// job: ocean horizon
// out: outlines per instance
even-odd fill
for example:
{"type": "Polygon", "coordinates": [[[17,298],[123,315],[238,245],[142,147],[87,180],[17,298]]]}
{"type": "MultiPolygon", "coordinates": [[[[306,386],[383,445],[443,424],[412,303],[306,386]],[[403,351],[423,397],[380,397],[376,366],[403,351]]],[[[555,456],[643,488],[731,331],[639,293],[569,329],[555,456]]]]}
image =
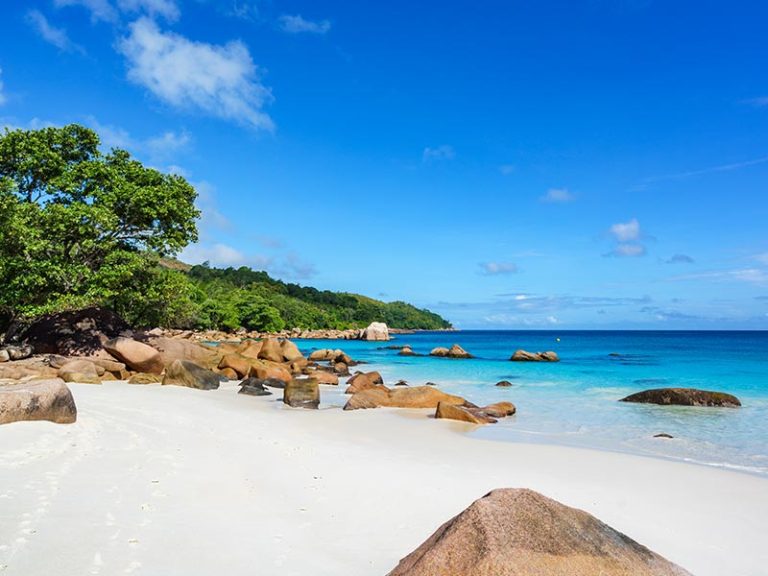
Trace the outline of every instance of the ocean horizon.
{"type": "MultiPolygon", "coordinates": [[[[726,468],[764,476],[768,475],[768,341],[767,331],[719,330],[458,330],[454,331],[425,331],[397,335],[389,342],[322,340],[298,340],[300,348],[307,353],[319,348],[340,348],[364,364],[360,370],[379,370],[389,386],[402,379],[412,385],[434,382],[444,391],[460,395],[479,405],[508,400],[517,406],[517,415],[471,433],[475,437],[514,442],[545,443],[623,452],[726,468]],[[709,408],[631,404],[618,400],[640,390],[665,387],[689,387],[735,394],[743,404],[741,408],[709,408]],[[510,358],[516,349],[557,352],[561,360],[556,363],[510,362],[510,358]],[[476,357],[469,359],[450,359],[427,356],[432,348],[458,344],[476,357]],[[410,345],[418,356],[399,356],[395,346],[410,345]],[[512,387],[496,387],[501,379],[512,383],[512,387]],[[656,434],[668,434],[674,438],[661,438],[656,434]]],[[[327,398],[332,406],[346,401],[341,394],[327,398]]]]}

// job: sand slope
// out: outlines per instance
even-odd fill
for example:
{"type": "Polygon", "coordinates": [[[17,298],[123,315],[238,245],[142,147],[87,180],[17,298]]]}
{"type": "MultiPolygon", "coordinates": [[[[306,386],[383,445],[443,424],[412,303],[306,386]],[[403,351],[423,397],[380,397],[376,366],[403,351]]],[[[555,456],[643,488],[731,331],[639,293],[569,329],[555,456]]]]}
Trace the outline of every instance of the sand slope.
{"type": "MultiPolygon", "coordinates": [[[[412,418],[394,410],[343,412],[337,409],[306,411],[282,407],[279,392],[271,397],[237,397],[234,383],[211,393],[183,388],[106,383],[101,386],[71,385],[80,412],[77,424],[19,423],[0,427],[0,574],[18,576],[67,576],[135,574],[166,576],[225,575],[328,575],[383,576],[439,526],[489,490],[500,487],[529,487],[572,506],[580,507],[700,576],[765,574],[768,563],[768,479],[693,465],[596,451],[484,441],[462,436],[463,424],[429,420],[418,411],[412,418]]],[[[324,389],[324,399],[338,394],[324,389]]]]}

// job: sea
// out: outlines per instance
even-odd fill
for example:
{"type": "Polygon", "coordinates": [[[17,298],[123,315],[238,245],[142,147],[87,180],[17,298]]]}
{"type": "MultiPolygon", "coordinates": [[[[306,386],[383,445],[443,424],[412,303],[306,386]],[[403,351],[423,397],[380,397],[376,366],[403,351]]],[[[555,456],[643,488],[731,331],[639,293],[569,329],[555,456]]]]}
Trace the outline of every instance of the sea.
{"type": "MultiPolygon", "coordinates": [[[[404,379],[409,385],[437,384],[444,391],[462,396],[479,405],[511,400],[517,407],[516,415],[470,432],[477,437],[502,441],[555,444],[615,451],[678,460],[731,469],[763,476],[768,475],[768,331],[468,331],[404,333],[387,342],[324,340],[297,340],[305,354],[320,348],[341,348],[354,359],[368,363],[355,369],[380,371],[388,386],[404,379]],[[623,403],[618,400],[641,390],[666,387],[689,387],[735,394],[742,402],[742,408],[678,407],[623,403]],[[509,360],[516,349],[557,352],[560,363],[514,362],[509,360]],[[474,359],[448,359],[428,356],[434,347],[458,344],[473,355],[474,359]],[[390,347],[410,345],[419,356],[403,357],[390,347]],[[512,387],[496,387],[501,379],[512,383],[512,387]],[[655,437],[663,433],[673,438],[655,437]]],[[[334,403],[344,399],[337,394],[334,403]]]]}

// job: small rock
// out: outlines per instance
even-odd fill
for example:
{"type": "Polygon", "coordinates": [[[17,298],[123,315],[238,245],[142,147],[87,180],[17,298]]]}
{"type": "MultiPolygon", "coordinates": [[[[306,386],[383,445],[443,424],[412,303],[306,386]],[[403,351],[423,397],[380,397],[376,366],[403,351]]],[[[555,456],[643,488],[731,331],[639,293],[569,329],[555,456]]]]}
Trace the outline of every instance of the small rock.
{"type": "Polygon", "coordinates": [[[320,392],[318,382],[315,378],[307,378],[303,379],[293,379],[285,385],[283,400],[284,403],[290,406],[312,409],[317,409],[320,401],[320,392]]]}
{"type": "Polygon", "coordinates": [[[265,385],[264,381],[252,377],[248,377],[239,384],[240,388],[239,393],[242,394],[256,396],[261,396],[272,395],[271,391],[265,389],[265,385]]]}
{"type": "Polygon", "coordinates": [[[396,385],[394,386],[408,386],[408,383],[404,380],[400,380],[394,384],[396,385]]]}
{"type": "Polygon", "coordinates": [[[496,386],[501,387],[512,387],[513,385],[512,383],[506,380],[503,380],[496,383],[496,386]]]}
{"type": "Polygon", "coordinates": [[[136,373],[130,377],[127,381],[128,384],[142,385],[155,384],[161,384],[162,379],[159,375],[147,373],[136,373]]]}
{"type": "Polygon", "coordinates": [[[162,383],[164,385],[175,385],[205,390],[214,390],[219,388],[220,382],[220,375],[212,371],[186,360],[175,360],[166,370],[162,383]]]}
{"type": "Polygon", "coordinates": [[[674,438],[673,436],[667,433],[660,433],[654,435],[654,438],[661,438],[670,439],[674,438]]]}

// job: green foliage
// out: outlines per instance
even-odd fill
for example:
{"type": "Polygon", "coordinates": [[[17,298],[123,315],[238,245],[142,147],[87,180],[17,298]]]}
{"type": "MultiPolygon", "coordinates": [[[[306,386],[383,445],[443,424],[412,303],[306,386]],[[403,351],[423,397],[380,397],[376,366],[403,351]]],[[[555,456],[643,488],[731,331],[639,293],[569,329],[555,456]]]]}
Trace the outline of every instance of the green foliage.
{"type": "Polygon", "coordinates": [[[134,325],[208,329],[274,331],[295,327],[306,329],[363,327],[376,320],[401,328],[445,328],[451,326],[437,315],[402,302],[386,303],[353,294],[323,291],[273,279],[266,273],[244,267],[220,269],[197,265],[187,272],[183,266],[169,266],[167,258],[197,239],[195,189],[179,176],[164,174],[144,166],[117,148],[106,154],[100,152],[98,134],[82,126],[71,125],[60,128],[6,131],[0,135],[0,326],[17,318],[94,305],[108,306],[134,325]]]}
{"type": "Polygon", "coordinates": [[[451,325],[438,315],[402,302],[386,303],[355,294],[331,292],[284,282],[272,278],[265,272],[252,270],[246,267],[219,269],[200,264],[189,269],[189,278],[197,285],[200,294],[207,295],[201,303],[202,313],[197,322],[198,327],[230,330],[238,328],[261,331],[277,331],[283,328],[322,329],[341,329],[363,327],[374,321],[384,321],[391,327],[417,329],[438,329],[447,328],[451,325]]]}
{"type": "Polygon", "coordinates": [[[124,307],[136,320],[149,323],[150,317],[136,312],[142,308],[154,318],[164,315],[155,308],[175,304],[162,297],[173,297],[181,289],[179,280],[157,270],[158,256],[175,253],[197,237],[195,221],[199,214],[194,205],[196,191],[183,178],[144,167],[126,152],[116,149],[107,154],[99,152],[99,138],[93,131],[75,124],[61,128],[5,131],[0,137],[0,304],[0,313],[10,316],[32,316],[51,311],[108,302],[124,307]]]}

